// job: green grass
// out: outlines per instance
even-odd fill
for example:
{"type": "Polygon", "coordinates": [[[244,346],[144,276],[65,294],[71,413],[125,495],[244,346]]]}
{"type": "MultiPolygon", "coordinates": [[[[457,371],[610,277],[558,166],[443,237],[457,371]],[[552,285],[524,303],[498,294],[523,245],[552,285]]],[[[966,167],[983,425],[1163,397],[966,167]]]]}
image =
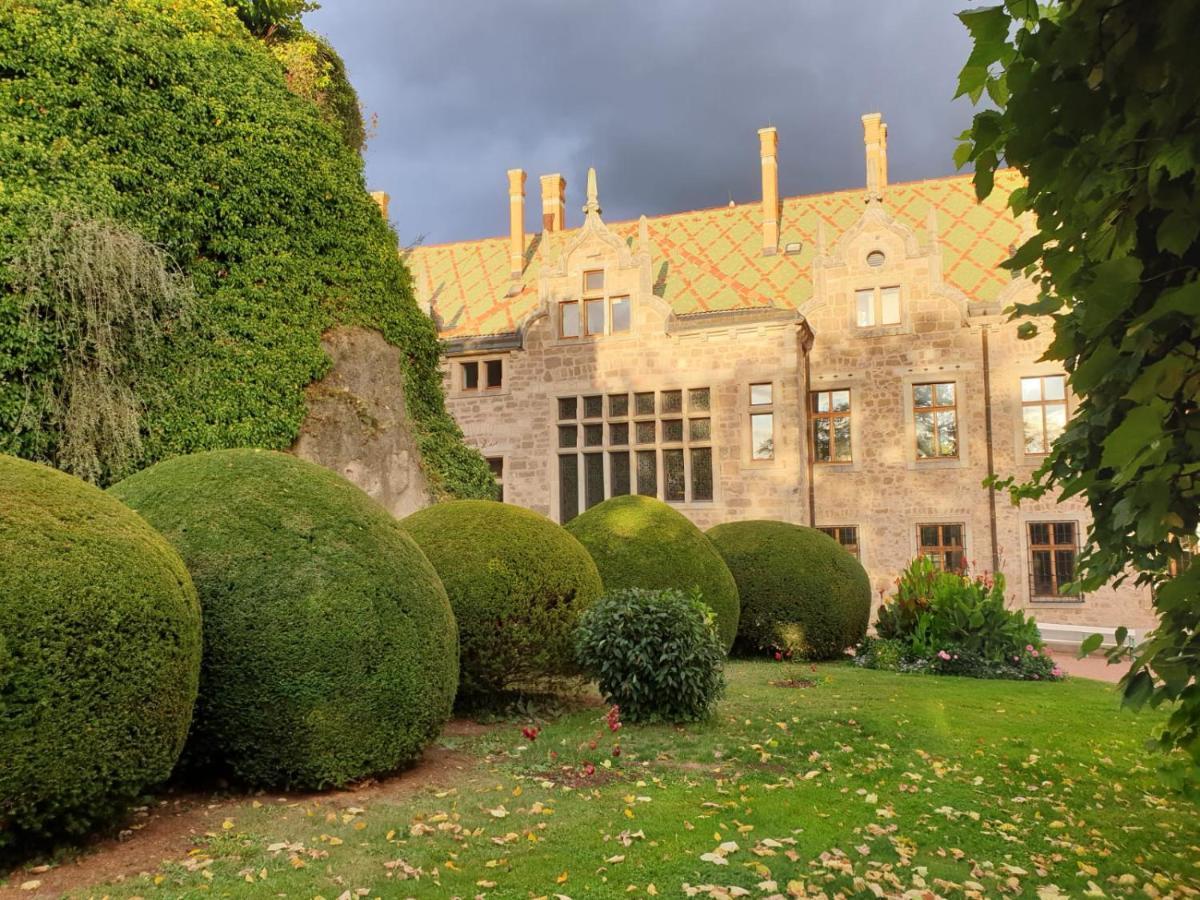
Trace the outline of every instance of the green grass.
{"type": "Polygon", "coordinates": [[[1121,712],[1112,688],[1082,679],[1056,684],[989,682],[867,671],[844,665],[742,663],[729,666],[729,691],[713,720],[701,726],[625,726],[613,736],[603,725],[604,707],[579,708],[542,725],[536,742],[525,742],[516,721],[443,742],[479,761],[450,788],[423,789],[392,804],[324,796],[298,802],[265,797],[230,809],[223,830],[200,841],[191,856],[119,885],[88,889],[81,897],[335,897],[361,888],[370,897],[555,897],[683,896],[683,885],[741,887],[757,898],[792,893],[896,894],[926,888],[942,896],[1048,894],[1050,884],[1072,896],[1145,896],[1200,889],[1200,817],[1194,804],[1168,792],[1143,744],[1159,718],[1121,712]],[[771,685],[786,678],[812,678],[814,686],[796,689],[771,685]],[[708,855],[727,842],[737,843],[720,864],[708,855]],[[578,771],[587,761],[598,766],[591,778],[578,771]]]}

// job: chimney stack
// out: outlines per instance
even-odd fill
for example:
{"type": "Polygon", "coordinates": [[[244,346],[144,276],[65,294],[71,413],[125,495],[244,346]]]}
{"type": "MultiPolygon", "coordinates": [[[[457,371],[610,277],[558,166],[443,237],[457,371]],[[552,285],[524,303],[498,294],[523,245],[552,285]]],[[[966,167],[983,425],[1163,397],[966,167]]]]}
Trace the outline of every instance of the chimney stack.
{"type": "Polygon", "coordinates": [[[762,221],[763,251],[764,255],[773,255],[778,251],[779,235],[779,203],[777,154],[778,146],[778,135],[775,126],[759,129],[762,184],[762,221]]]}
{"type": "Polygon", "coordinates": [[[525,247],[524,216],[524,207],[526,172],[520,168],[507,170],[509,186],[510,212],[510,273],[513,278],[520,278],[523,272],[525,247]]]}
{"type": "Polygon", "coordinates": [[[542,203],[542,223],[544,232],[557,232],[565,229],[565,194],[566,184],[565,179],[558,173],[540,176],[542,203]]]}
{"type": "Polygon", "coordinates": [[[387,192],[383,191],[370,191],[371,196],[378,206],[382,216],[386,220],[388,220],[389,206],[390,198],[387,192]]]}
{"type": "Polygon", "coordinates": [[[868,195],[881,198],[883,190],[888,185],[887,166],[887,126],[882,120],[881,113],[871,113],[862,116],[864,135],[868,195]]]}

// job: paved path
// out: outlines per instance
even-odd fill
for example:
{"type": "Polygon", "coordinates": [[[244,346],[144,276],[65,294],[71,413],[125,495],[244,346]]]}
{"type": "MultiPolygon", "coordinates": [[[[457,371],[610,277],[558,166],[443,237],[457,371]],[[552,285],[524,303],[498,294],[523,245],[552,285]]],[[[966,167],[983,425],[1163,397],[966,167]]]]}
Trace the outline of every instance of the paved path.
{"type": "Polygon", "coordinates": [[[1128,669],[1128,662],[1116,665],[1109,666],[1106,659],[1102,656],[1090,656],[1083,659],[1077,659],[1075,655],[1076,651],[1069,649],[1063,649],[1054,651],[1054,661],[1071,676],[1087,678],[1115,684],[1128,669]]]}

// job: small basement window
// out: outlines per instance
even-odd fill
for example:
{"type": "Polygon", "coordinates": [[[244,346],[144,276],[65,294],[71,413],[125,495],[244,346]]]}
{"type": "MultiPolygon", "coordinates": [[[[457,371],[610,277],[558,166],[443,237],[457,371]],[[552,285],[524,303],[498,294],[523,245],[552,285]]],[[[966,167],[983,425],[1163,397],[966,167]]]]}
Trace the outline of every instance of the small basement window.
{"type": "Polygon", "coordinates": [[[477,390],[479,386],[479,362],[465,362],[460,364],[461,382],[461,389],[465,391],[473,390],[477,390]]]}
{"type": "Polygon", "coordinates": [[[502,387],[503,379],[503,362],[499,359],[485,361],[486,377],[486,387],[494,389],[502,387]]]}

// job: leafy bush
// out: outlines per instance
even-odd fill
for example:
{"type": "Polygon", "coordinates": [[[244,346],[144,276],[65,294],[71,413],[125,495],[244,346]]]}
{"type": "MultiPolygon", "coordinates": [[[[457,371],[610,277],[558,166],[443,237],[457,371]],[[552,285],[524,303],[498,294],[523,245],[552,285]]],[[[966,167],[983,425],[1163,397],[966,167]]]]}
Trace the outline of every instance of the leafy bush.
{"type": "Polygon", "coordinates": [[[566,527],[587,549],[596,563],[607,591],[627,588],[697,590],[716,615],[718,629],[727,652],[737,634],[740,609],[738,587],[728,568],[712,544],[692,522],[664,502],[649,497],[631,495],[612,498],[597,505],[569,522],[566,527]]]}
{"type": "MultiPolygon", "coordinates": [[[[83,218],[116,221],[158,247],[196,289],[192,315],[157,354],[126,361],[139,408],[142,445],[138,465],[197,450],[251,446],[284,449],[293,445],[306,414],[305,388],[330,368],[320,337],[337,324],[372,328],[404,352],[405,402],[426,473],[439,495],[492,497],[495,489],[491,473],[444,408],[436,329],[417,306],[395,237],[365,189],[362,159],[321,109],[288,90],[283,66],[221,0],[111,0],[26,0],[0,4],[0,172],[4,172],[0,205],[0,451],[51,463],[65,435],[39,398],[60,396],[69,361],[88,351],[54,308],[33,317],[27,312],[48,295],[30,292],[10,267],[46,210],[69,204],[83,218]]],[[[242,14],[291,15],[301,4],[241,2],[242,14]]]]}
{"type": "Polygon", "coordinates": [[[582,614],[576,636],[577,656],[583,669],[597,681],[606,700],[617,705],[623,716],[631,721],[693,721],[705,718],[724,690],[722,668],[726,651],[716,628],[715,615],[695,590],[687,594],[678,590],[647,590],[634,588],[611,591],[582,614]]]}
{"type": "Polygon", "coordinates": [[[497,502],[464,500],[437,504],[408,516],[401,524],[416,540],[442,578],[458,621],[462,666],[461,689],[463,694],[492,694],[509,687],[526,688],[578,674],[572,647],[573,634],[580,612],[601,595],[603,587],[595,565],[579,542],[557,524],[529,510],[497,502]]]}
{"type": "Polygon", "coordinates": [[[1042,641],[1036,623],[1019,610],[1005,607],[1003,575],[970,577],[965,573],[940,571],[932,561],[920,557],[912,562],[897,582],[897,592],[879,609],[876,630],[880,638],[864,640],[857,650],[858,664],[873,668],[891,668],[984,678],[1051,680],[1063,677],[1042,641]],[[899,667],[895,664],[897,653],[901,657],[899,667]]]}
{"type": "Polygon", "coordinates": [[[871,596],[869,578],[860,563],[831,537],[812,528],[776,521],[757,520],[722,524],[711,529],[707,534],[734,576],[743,605],[737,646],[741,652],[788,651],[810,659],[834,659],[863,638],[869,619],[871,596]]]}
{"type": "Polygon", "coordinates": [[[40,465],[0,455],[0,847],[20,840],[61,834],[76,835],[119,814],[148,787],[168,777],[183,747],[197,693],[201,654],[200,608],[194,587],[179,556],[142,518],[103,492],[71,476],[40,465]]]}
{"type": "Polygon", "coordinates": [[[267,451],[229,450],[178,457],[158,464],[115,485],[110,491],[143,514],[178,549],[194,579],[204,609],[204,662],[196,720],[185,758],[191,767],[224,772],[250,784],[308,788],[336,785],[412,762],[439,732],[450,714],[458,673],[456,628],[445,591],[425,556],[385,510],[337,474],[287,455],[267,451]]]}

